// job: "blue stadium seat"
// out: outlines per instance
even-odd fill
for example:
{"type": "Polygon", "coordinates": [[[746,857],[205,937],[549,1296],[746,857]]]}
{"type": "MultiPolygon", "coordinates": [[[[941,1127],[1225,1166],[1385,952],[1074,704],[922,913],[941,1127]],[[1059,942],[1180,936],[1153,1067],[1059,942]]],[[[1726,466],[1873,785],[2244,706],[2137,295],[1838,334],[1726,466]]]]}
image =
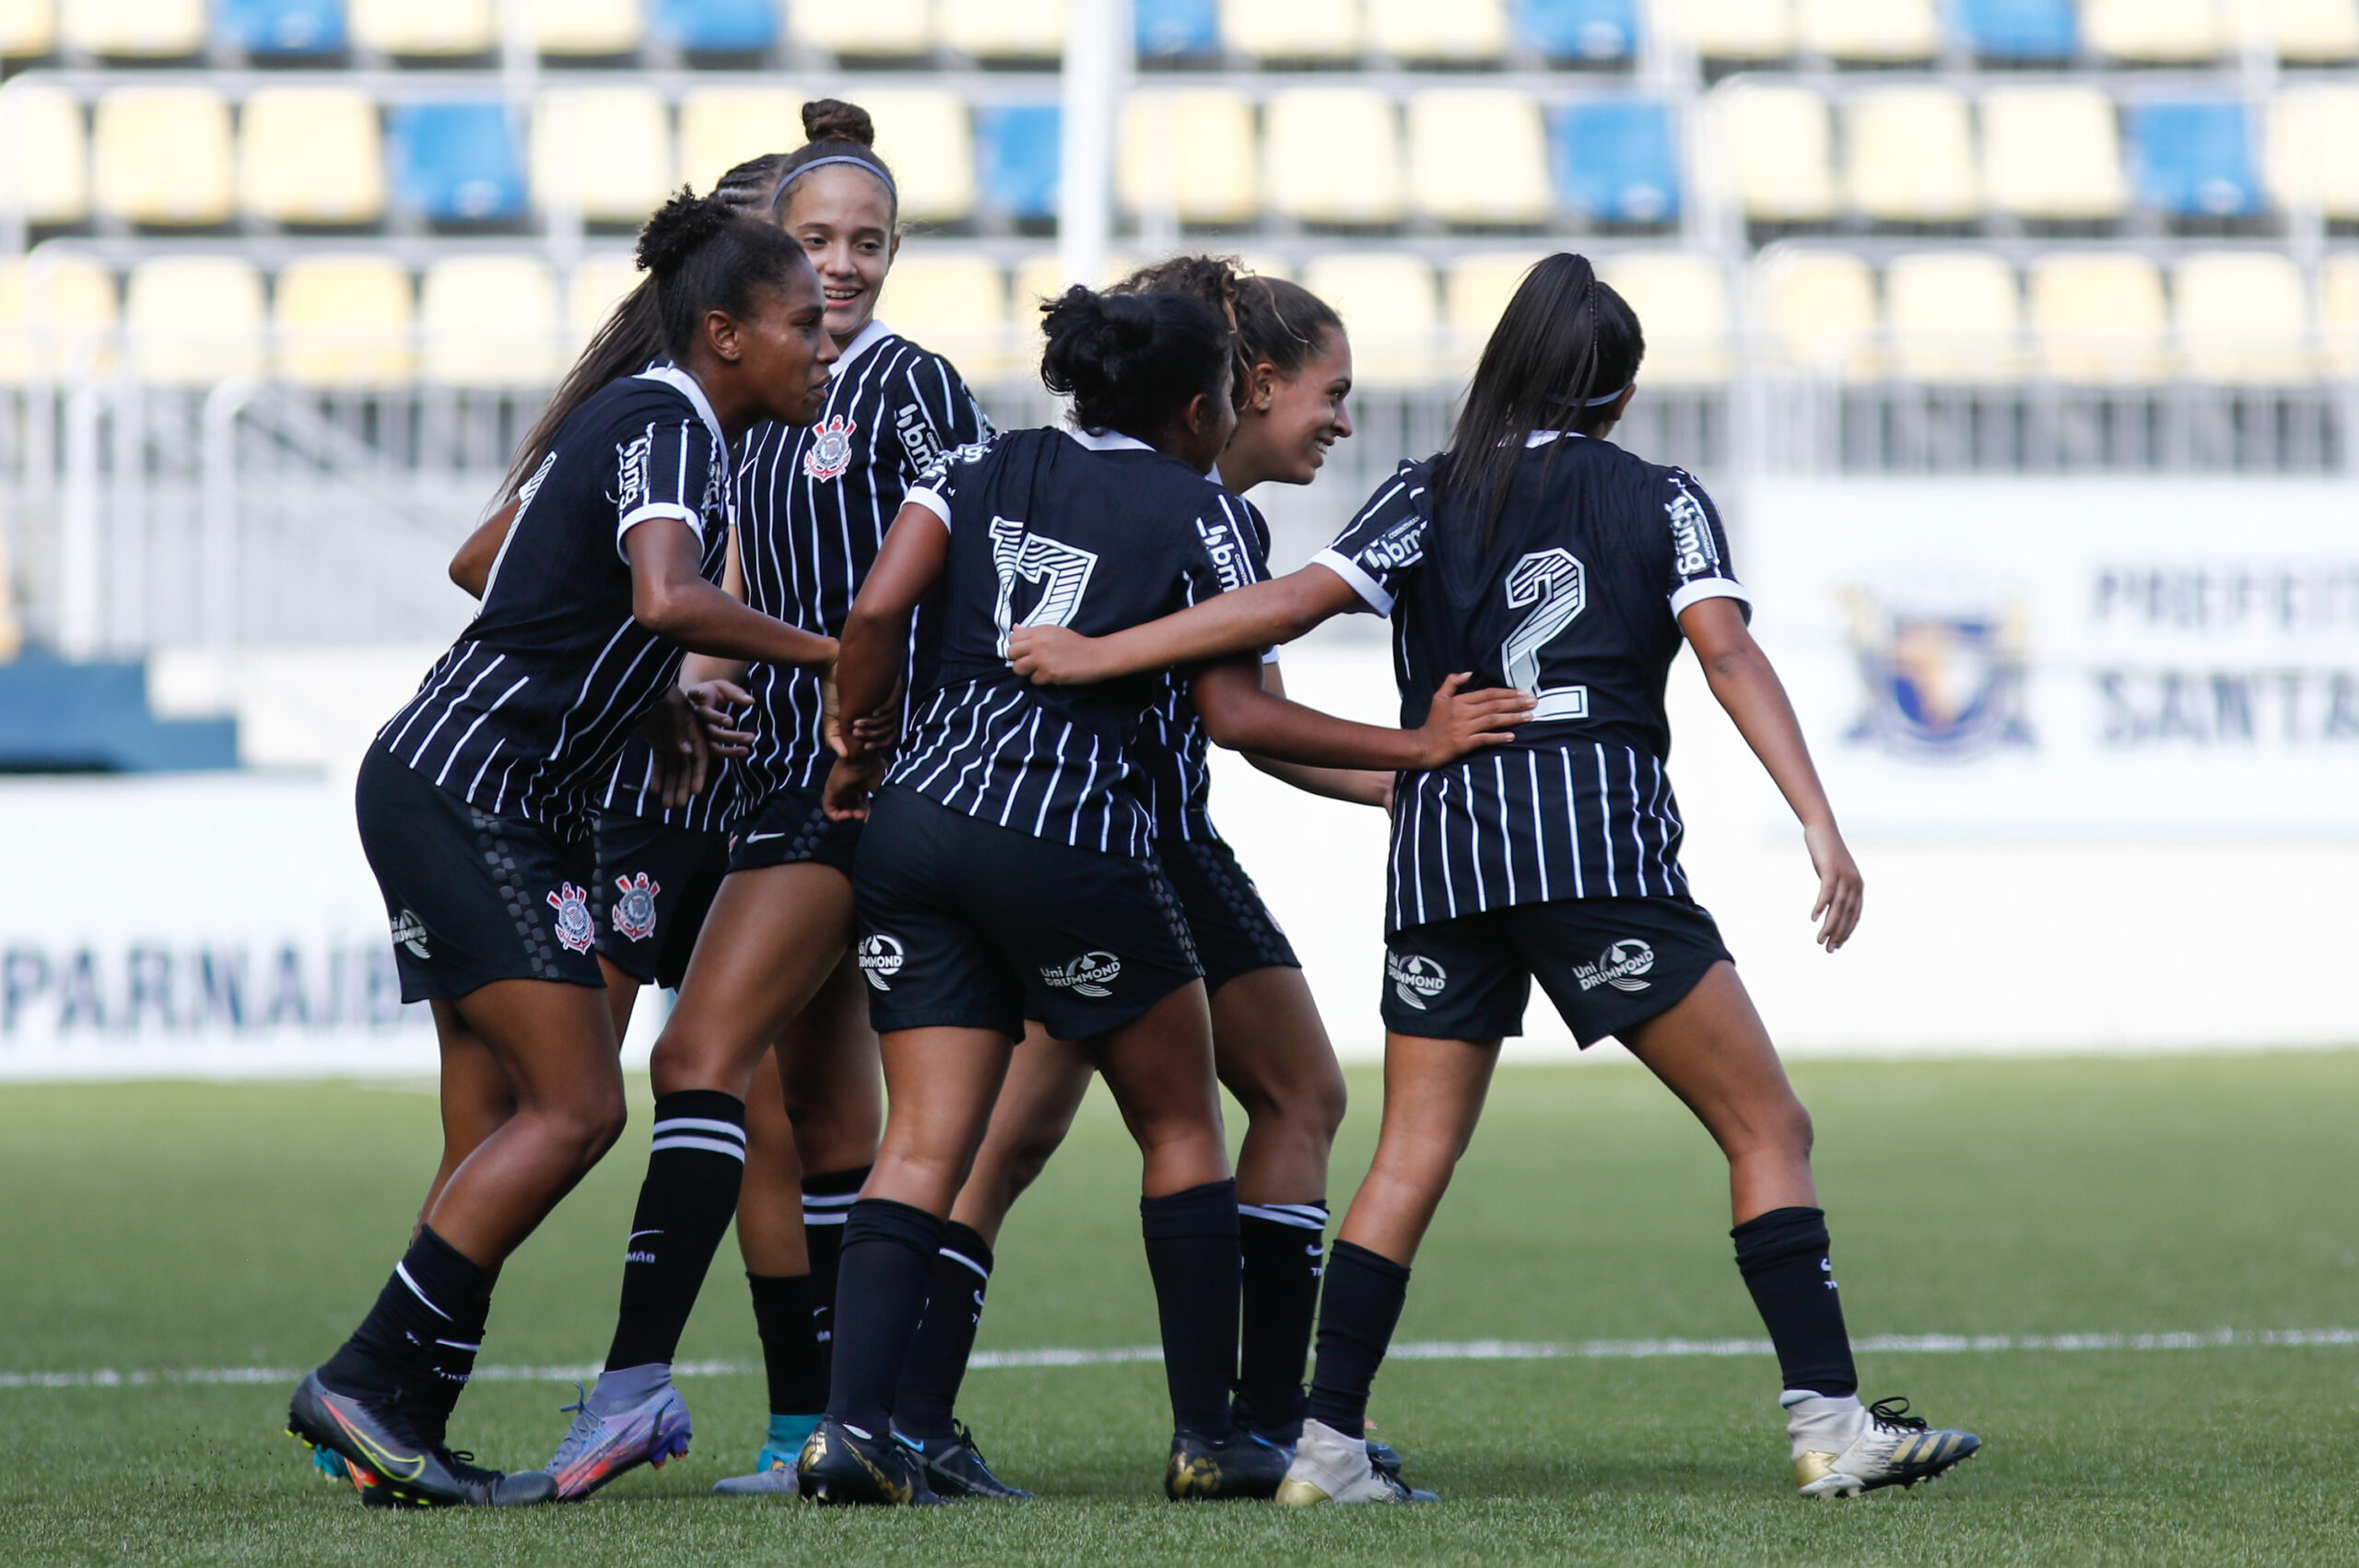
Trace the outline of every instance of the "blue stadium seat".
{"type": "Polygon", "coordinates": [[[659,0],[654,8],[654,31],[677,48],[689,53],[739,54],[765,53],[776,44],[780,28],[779,8],[773,0],[659,0]]]}
{"type": "Polygon", "coordinates": [[[224,41],[251,56],[262,58],[300,57],[338,53],[347,46],[344,0],[216,0],[216,27],[224,41]]]}
{"type": "Polygon", "coordinates": [[[1047,218],[1055,216],[1060,170],[1061,110],[1053,103],[986,107],[977,116],[980,150],[982,197],[984,204],[1019,218],[1047,218]]]}
{"type": "Polygon", "coordinates": [[[2243,106],[2236,100],[2216,99],[2147,103],[2135,109],[2131,116],[2137,196],[2142,204],[2178,216],[2222,217],[2248,216],[2261,210],[2263,202],[2243,106]]]}
{"type": "Polygon", "coordinates": [[[1638,37],[1635,0],[1517,0],[1512,11],[1516,35],[1529,47],[1552,61],[1626,59],[1635,53],[1638,37]]]}
{"type": "Polygon", "coordinates": [[[1137,53],[1145,59],[1163,59],[1214,55],[1220,52],[1217,0],[1134,0],[1134,37],[1137,53]]]}
{"type": "Polygon", "coordinates": [[[498,100],[445,100],[397,105],[390,116],[397,201],[430,220],[478,223],[517,218],[526,211],[525,178],[521,155],[506,108],[498,100]]]}
{"type": "Polygon", "coordinates": [[[2078,50],[2077,18],[2072,0],[1958,0],[1954,15],[1966,41],[1979,55],[1995,60],[2051,60],[2071,58],[2078,50]]]}
{"type": "Polygon", "coordinates": [[[1556,187],[1565,203],[1602,223],[1656,224],[1675,221],[1680,211],[1681,185],[1670,112],[1662,103],[1644,100],[1610,100],[1576,104],[1551,113],[1551,158],[1556,187]]]}

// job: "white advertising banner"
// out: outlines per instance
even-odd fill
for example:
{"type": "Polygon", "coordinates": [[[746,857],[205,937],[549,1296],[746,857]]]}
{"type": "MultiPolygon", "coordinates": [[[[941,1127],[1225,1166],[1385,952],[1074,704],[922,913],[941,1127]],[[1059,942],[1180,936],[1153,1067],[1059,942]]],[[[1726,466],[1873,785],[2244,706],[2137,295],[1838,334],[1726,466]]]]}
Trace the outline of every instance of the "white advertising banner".
{"type": "Polygon", "coordinates": [[[1747,492],[1738,567],[1756,595],[1755,632],[1789,685],[1818,763],[1849,828],[1908,835],[2131,837],[2359,836],[2359,486],[2321,483],[2087,479],[2046,483],[1762,483],[1747,492]]]}

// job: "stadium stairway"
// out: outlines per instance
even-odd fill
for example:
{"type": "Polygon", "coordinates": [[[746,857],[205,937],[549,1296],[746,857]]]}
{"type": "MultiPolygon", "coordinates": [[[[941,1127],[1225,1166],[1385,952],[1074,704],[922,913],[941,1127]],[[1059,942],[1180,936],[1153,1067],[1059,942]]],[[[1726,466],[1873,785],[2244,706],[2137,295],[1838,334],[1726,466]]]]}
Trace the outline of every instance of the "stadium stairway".
{"type": "Polygon", "coordinates": [[[119,773],[229,769],[239,766],[237,720],[229,718],[158,720],[149,707],[147,665],[137,661],[74,662],[29,649],[11,662],[0,663],[0,773],[119,773]]]}

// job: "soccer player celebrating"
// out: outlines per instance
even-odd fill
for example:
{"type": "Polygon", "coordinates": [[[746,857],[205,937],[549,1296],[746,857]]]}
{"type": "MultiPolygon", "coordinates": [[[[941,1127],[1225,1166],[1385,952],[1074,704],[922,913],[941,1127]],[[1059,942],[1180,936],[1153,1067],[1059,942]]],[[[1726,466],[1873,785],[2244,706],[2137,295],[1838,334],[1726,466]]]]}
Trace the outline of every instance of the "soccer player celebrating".
{"type": "Polygon", "coordinates": [[[1898,1400],[1862,1407],[1810,1164],[1811,1127],[1708,913],[1692,901],[1677,853],[1684,827],[1668,782],[1664,682],[1684,637],[1719,698],[1798,814],[1818,878],[1818,941],[1838,949],[1860,919],[1861,886],[1779,683],[1745,626],[1748,606],[1711,501],[1686,473],[1647,463],[1604,440],[1632,397],[1644,345],[1637,317],[1580,256],[1558,253],[1528,273],[1487,345],[1448,449],[1428,461],[1405,463],[1329,549],[1300,571],[1101,641],[1046,628],[1017,632],[1010,645],[1015,669],[1039,681],[1095,681],[1281,642],[1349,609],[1391,614],[1404,709],[1414,712],[1449,671],[1470,667],[1531,693],[1536,708],[1505,750],[1403,777],[1394,790],[1388,900],[1386,1096],[1379,1149],[1327,1261],[1309,1421],[1278,1500],[1297,1504],[1406,1501],[1400,1480],[1370,1466],[1363,1433],[1368,1391],[1402,1308],[1414,1255],[1476,1124],[1503,1036],[1516,1033],[1534,977],[1583,1045],[1614,1035],[1698,1116],[1728,1156],[1737,1261],[1778,1353],[1797,1482],[1805,1496],[1841,1496],[1939,1476],[1979,1446],[1971,1433],[1930,1429],[1898,1400]]]}
{"type": "MultiPolygon", "coordinates": [[[[1219,1124],[1203,973],[1154,852],[1155,816],[1144,790],[1166,687],[1160,673],[1085,692],[1036,692],[1007,667],[1006,637],[1019,623],[1114,631],[1250,580],[1261,569],[1250,508],[1206,478],[1234,428],[1229,330],[1203,302],[1179,294],[1100,295],[1077,287],[1045,310],[1044,383],[1074,400],[1074,431],[1025,430],[956,451],[910,493],[845,625],[840,680],[845,750],[827,786],[830,809],[868,816],[856,866],[863,965],[883,1053],[890,1112],[876,1164],[845,1226],[829,1410],[799,1461],[806,1490],[827,1504],[933,1501],[917,1454],[890,1434],[890,1410],[953,1206],[1027,1016],[1058,1038],[1087,1042],[1143,1152],[1142,1226],[1156,1295],[1175,1432],[1164,1481],[1173,1498],[1265,1494],[1284,1468],[1280,1453],[1234,1427],[1227,1397],[1237,1352],[1238,1213],[1219,1124]],[[860,722],[892,707],[915,609],[925,600],[911,730],[870,810],[885,758],[860,722]]],[[[1250,659],[1195,673],[1192,700],[1215,742],[1317,766],[1428,766],[1474,749],[1521,715],[1517,694],[1458,695],[1461,679],[1445,682],[1423,729],[1401,731],[1350,724],[1269,695],[1250,659]]]]}
{"type": "Polygon", "coordinates": [[[758,420],[807,421],[817,415],[835,353],[816,275],[791,240],[686,192],[649,220],[638,259],[655,278],[670,362],[615,381],[575,411],[520,492],[516,515],[476,616],[368,752],[356,788],[362,844],[385,897],[405,1000],[430,1000],[440,1031],[481,1040],[517,1105],[440,1185],[408,1249],[353,1337],[294,1390],[289,1427],[401,1502],[427,1504],[536,1503],[555,1495],[551,1478],[476,1469],[443,1444],[438,1388],[463,1384],[473,1369],[498,1268],[610,1145],[625,1117],[613,1025],[595,958],[582,842],[593,798],[634,728],[666,706],[685,650],[824,667],[836,643],[755,611],[721,591],[730,445],[758,420]]]}

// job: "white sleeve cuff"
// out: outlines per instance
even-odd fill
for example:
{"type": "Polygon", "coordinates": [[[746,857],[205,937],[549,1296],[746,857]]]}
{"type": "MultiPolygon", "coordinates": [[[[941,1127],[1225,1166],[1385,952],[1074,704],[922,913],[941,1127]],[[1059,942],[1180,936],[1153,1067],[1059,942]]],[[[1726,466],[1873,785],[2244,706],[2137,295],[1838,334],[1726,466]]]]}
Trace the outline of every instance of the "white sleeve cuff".
{"type": "Polygon", "coordinates": [[[1326,568],[1341,578],[1375,614],[1389,615],[1395,603],[1394,596],[1357,564],[1330,547],[1311,556],[1311,563],[1326,568]]]}
{"type": "Polygon", "coordinates": [[[1684,584],[1669,596],[1670,610],[1675,618],[1692,604],[1713,598],[1726,598],[1737,601],[1743,606],[1743,615],[1748,625],[1753,603],[1749,592],[1738,582],[1725,578],[1710,578],[1693,580],[1684,584]]]}
{"type": "Polygon", "coordinates": [[[936,491],[927,486],[912,486],[905,493],[903,505],[917,504],[933,513],[947,530],[952,524],[952,511],[948,500],[936,491]]]}
{"type": "Polygon", "coordinates": [[[1276,665],[1280,661],[1281,651],[1278,648],[1273,647],[1262,650],[1261,654],[1261,662],[1265,666],[1276,665]]]}
{"type": "Polygon", "coordinates": [[[695,509],[677,503],[661,502],[644,505],[623,517],[617,525],[616,546],[618,555],[628,561],[622,544],[624,536],[637,524],[652,518],[673,518],[686,522],[696,535],[700,547],[704,537],[704,520],[695,509]]]}

